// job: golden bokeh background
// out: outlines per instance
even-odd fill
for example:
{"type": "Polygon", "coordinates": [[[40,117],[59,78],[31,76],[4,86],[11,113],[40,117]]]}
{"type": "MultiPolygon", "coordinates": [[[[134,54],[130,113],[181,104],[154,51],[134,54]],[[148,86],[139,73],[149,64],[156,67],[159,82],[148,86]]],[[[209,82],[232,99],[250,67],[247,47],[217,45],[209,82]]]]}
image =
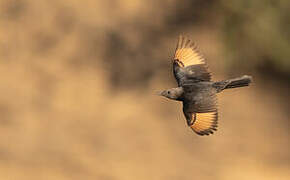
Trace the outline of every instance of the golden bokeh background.
{"type": "Polygon", "coordinates": [[[38,180],[42,179],[65,180],[78,179],[123,180],[157,180],[198,179],[243,180],[247,179],[280,180],[290,179],[289,128],[290,115],[289,111],[290,69],[289,53],[290,46],[288,0],[245,1],[241,0],[231,1],[220,0],[216,1],[140,0],[79,0],[0,0],[0,175],[1,180],[38,180]],[[246,74],[254,76],[254,82],[247,88],[227,90],[219,95],[219,129],[213,136],[199,137],[187,127],[180,103],[167,100],[155,95],[156,91],[176,86],[171,69],[171,61],[179,33],[185,35],[197,42],[213,73],[213,80],[220,80],[246,74]]]}

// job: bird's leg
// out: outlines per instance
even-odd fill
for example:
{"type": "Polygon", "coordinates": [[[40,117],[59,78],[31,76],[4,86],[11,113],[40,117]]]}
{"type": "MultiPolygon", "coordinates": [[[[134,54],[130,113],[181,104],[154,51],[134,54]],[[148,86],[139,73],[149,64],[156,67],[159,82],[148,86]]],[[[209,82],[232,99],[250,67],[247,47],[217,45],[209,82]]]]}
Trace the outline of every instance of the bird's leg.
{"type": "Polygon", "coordinates": [[[215,89],[216,87],[217,92],[220,92],[226,88],[226,86],[230,84],[231,82],[231,80],[224,80],[226,81],[221,81],[214,84],[215,89]]]}

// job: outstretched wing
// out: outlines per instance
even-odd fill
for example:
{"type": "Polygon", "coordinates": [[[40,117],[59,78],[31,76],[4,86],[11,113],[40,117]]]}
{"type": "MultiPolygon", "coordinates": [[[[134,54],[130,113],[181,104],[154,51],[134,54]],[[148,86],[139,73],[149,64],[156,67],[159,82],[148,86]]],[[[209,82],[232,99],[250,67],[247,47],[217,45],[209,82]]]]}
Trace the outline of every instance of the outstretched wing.
{"type": "Polygon", "coordinates": [[[217,120],[218,118],[217,111],[212,111],[214,112],[200,113],[192,113],[191,116],[191,120],[189,125],[192,129],[195,132],[199,135],[208,135],[213,134],[213,131],[216,131],[217,125],[217,120]]]}
{"type": "Polygon", "coordinates": [[[177,46],[174,57],[173,64],[173,72],[179,86],[180,86],[185,83],[192,82],[206,81],[210,81],[211,79],[211,75],[209,71],[204,58],[198,50],[195,44],[190,40],[182,36],[180,36],[178,41],[177,46]]]}
{"type": "Polygon", "coordinates": [[[183,108],[184,114],[186,118],[188,126],[190,126],[194,132],[195,132],[199,135],[206,135],[213,134],[213,131],[217,130],[218,118],[217,103],[217,99],[216,94],[213,90],[209,89],[205,90],[203,90],[196,93],[196,94],[191,100],[183,102],[183,108]]]}

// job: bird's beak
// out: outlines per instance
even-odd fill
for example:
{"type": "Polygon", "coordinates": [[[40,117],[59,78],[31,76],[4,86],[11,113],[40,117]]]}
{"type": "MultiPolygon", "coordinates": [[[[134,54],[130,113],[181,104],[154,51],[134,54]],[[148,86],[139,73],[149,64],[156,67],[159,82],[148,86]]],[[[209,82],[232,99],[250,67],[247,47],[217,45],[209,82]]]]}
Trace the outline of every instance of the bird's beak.
{"type": "Polygon", "coordinates": [[[161,96],[163,96],[163,91],[158,91],[157,90],[156,95],[161,96]]]}

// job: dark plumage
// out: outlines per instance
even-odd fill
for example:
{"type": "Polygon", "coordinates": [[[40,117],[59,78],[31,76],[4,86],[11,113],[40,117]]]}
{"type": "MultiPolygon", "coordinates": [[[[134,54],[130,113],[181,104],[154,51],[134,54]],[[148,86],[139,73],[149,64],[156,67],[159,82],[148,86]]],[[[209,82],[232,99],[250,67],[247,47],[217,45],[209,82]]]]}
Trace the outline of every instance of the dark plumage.
{"type": "Polygon", "coordinates": [[[252,79],[250,76],[245,75],[239,78],[232,79],[216,82],[211,82],[211,75],[209,71],[204,58],[198,51],[193,42],[186,38],[180,36],[173,61],[173,72],[179,87],[166,90],[161,92],[161,95],[173,100],[182,101],[183,103],[183,111],[188,125],[199,135],[208,135],[213,133],[213,131],[217,130],[218,119],[217,102],[217,98],[216,94],[226,89],[247,86],[251,83],[252,79]]]}

